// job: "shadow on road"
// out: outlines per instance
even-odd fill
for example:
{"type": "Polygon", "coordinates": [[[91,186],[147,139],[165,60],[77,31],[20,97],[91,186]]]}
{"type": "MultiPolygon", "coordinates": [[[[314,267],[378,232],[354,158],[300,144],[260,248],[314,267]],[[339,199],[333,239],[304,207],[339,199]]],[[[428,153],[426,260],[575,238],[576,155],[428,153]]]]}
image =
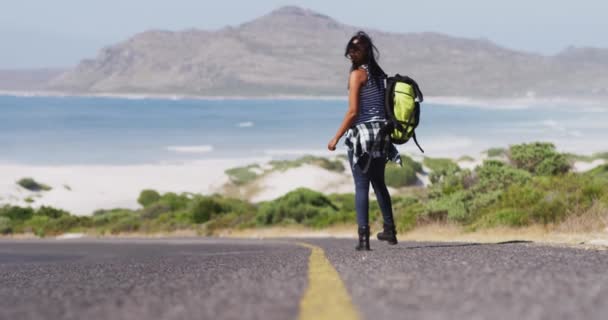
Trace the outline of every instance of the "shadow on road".
{"type": "Polygon", "coordinates": [[[507,241],[494,243],[468,243],[448,244],[444,244],[413,246],[395,248],[393,249],[404,250],[416,249],[431,248],[442,248],[459,247],[482,246],[507,245],[505,244],[516,244],[531,243],[534,241],[518,240],[507,241]]]}

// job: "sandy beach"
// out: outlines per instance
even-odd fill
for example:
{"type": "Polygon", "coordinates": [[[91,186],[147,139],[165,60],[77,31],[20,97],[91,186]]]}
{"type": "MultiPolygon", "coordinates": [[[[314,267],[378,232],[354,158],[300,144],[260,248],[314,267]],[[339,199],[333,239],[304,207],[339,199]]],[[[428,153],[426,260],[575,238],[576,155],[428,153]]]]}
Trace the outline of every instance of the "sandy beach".
{"type": "MultiPolygon", "coordinates": [[[[180,193],[185,192],[203,194],[225,193],[229,177],[224,173],[227,169],[256,163],[264,166],[270,159],[224,159],[222,160],[204,160],[188,162],[181,164],[117,165],[90,165],[40,166],[13,164],[0,164],[0,205],[6,204],[37,207],[45,205],[66,210],[76,215],[89,215],[98,209],[126,208],[133,209],[141,208],[136,200],[143,189],[154,189],[161,193],[171,192],[180,193]],[[53,188],[48,191],[30,191],[15,183],[20,179],[28,177],[53,188]],[[32,199],[33,203],[28,203],[25,199],[32,199]]],[[[335,173],[313,165],[302,166],[284,171],[271,172],[256,181],[254,186],[247,186],[255,191],[246,198],[254,202],[272,200],[300,187],[304,187],[326,193],[346,193],[353,192],[352,179],[349,172],[335,173]]]]}
{"type": "Polygon", "coordinates": [[[167,192],[187,192],[209,194],[219,190],[224,183],[228,182],[228,177],[224,174],[224,170],[236,166],[242,165],[251,160],[232,160],[209,160],[180,164],[120,165],[113,166],[103,165],[38,166],[11,164],[0,164],[0,203],[6,203],[24,206],[31,205],[24,201],[28,197],[34,200],[32,207],[47,205],[67,210],[76,215],[89,215],[96,209],[125,208],[135,209],[140,207],[136,200],[142,189],[154,189],[162,193],[167,192]],[[15,182],[24,177],[30,177],[53,188],[49,191],[34,192],[24,189],[15,182]]]}
{"type": "MultiPolygon", "coordinates": [[[[121,165],[86,165],[42,166],[15,164],[0,164],[0,205],[6,204],[37,207],[45,205],[66,210],[76,215],[89,215],[99,209],[125,208],[134,209],[140,208],[137,199],[143,189],[154,189],[161,193],[172,192],[178,193],[187,192],[207,195],[216,193],[238,196],[252,202],[272,200],[300,187],[304,187],[327,194],[334,193],[353,193],[354,189],[347,161],[343,160],[345,171],[341,173],[330,171],[314,165],[306,164],[286,170],[269,171],[247,186],[227,188],[230,180],[224,171],[231,168],[255,164],[267,169],[270,158],[251,158],[247,159],[229,159],[203,160],[171,164],[121,165]],[[52,190],[35,192],[25,189],[16,183],[20,178],[32,177],[37,182],[50,186],[52,190]],[[33,200],[30,204],[25,199],[33,200]]],[[[602,159],[591,162],[576,162],[573,167],[574,172],[583,172],[605,163],[602,159]]],[[[457,162],[461,168],[472,170],[487,157],[481,154],[476,160],[457,162]]],[[[427,175],[419,175],[419,186],[427,186],[429,183],[427,175]]],[[[416,161],[422,161],[422,157],[416,157],[416,161]]],[[[430,169],[423,167],[427,174],[430,169]]]]}

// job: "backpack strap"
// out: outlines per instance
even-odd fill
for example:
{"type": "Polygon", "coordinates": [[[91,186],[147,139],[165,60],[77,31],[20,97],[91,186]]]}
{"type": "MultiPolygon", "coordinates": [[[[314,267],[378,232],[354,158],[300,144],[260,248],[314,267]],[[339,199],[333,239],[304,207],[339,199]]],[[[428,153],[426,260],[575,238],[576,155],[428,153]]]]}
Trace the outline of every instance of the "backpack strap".
{"type": "Polygon", "coordinates": [[[423,154],[424,152],[424,151],[420,146],[417,140],[416,134],[414,130],[413,139],[416,145],[423,154]]]}

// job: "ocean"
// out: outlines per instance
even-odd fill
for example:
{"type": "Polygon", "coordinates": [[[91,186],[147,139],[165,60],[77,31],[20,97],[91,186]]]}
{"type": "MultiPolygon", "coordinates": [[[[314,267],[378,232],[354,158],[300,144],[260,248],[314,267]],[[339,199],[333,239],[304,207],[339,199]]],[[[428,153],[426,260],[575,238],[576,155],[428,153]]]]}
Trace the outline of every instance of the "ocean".
{"type": "MultiPolygon", "coordinates": [[[[0,128],[0,163],[13,163],[39,165],[106,164],[114,165],[134,164],[177,163],[195,160],[232,158],[259,158],[286,159],[308,154],[323,156],[345,152],[342,139],[336,153],[329,153],[325,147],[340,125],[347,107],[347,100],[315,99],[292,100],[278,99],[185,99],[181,100],[84,97],[32,97],[0,96],[0,110],[2,114],[0,128]]],[[[501,108],[490,105],[455,105],[423,103],[421,121],[417,134],[427,157],[457,157],[465,155],[476,156],[490,147],[506,147],[510,144],[537,141],[554,142],[560,151],[586,154],[608,150],[607,130],[608,126],[608,109],[588,108],[572,105],[534,107],[516,106],[501,108]]],[[[401,152],[421,156],[413,142],[399,147],[401,152]]]]}

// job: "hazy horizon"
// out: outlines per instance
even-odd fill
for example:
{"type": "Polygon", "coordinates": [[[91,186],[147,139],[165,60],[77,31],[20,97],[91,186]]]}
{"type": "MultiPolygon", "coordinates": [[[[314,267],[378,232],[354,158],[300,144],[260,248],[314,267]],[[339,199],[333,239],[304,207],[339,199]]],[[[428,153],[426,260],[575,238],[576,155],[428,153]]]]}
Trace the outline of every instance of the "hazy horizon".
{"type": "Polygon", "coordinates": [[[484,38],[506,48],[549,55],[554,54],[570,46],[608,47],[608,40],[599,33],[608,27],[608,22],[603,17],[608,5],[597,0],[584,0],[577,2],[539,0],[531,3],[521,0],[514,0],[507,3],[488,3],[482,0],[464,0],[457,3],[442,3],[438,0],[420,1],[385,1],[381,4],[348,2],[350,8],[346,8],[346,2],[325,2],[320,0],[298,1],[261,0],[254,3],[234,1],[211,2],[190,0],[162,1],[133,0],[126,3],[115,0],[81,2],[76,0],[59,0],[47,3],[36,3],[32,0],[23,0],[17,3],[5,3],[0,14],[0,35],[3,39],[4,47],[0,54],[0,69],[55,68],[75,66],[81,59],[94,57],[100,48],[125,40],[137,33],[152,29],[181,30],[192,28],[207,30],[216,30],[229,25],[235,26],[259,17],[285,5],[295,5],[325,14],[343,23],[364,28],[395,32],[438,32],[453,36],[472,38],[484,38]]]}

